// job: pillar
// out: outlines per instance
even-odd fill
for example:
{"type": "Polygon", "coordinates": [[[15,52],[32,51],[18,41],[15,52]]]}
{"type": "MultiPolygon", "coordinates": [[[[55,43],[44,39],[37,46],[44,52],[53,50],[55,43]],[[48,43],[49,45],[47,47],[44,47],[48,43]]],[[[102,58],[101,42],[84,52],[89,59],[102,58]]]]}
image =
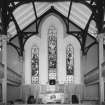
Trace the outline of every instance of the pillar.
{"type": "Polygon", "coordinates": [[[4,64],[4,76],[2,84],[2,91],[3,99],[3,103],[5,103],[6,105],[7,101],[7,36],[6,35],[2,35],[2,64],[4,64]]]}
{"type": "Polygon", "coordinates": [[[84,83],[85,76],[84,78],[84,76],[87,72],[87,54],[85,55],[82,54],[82,61],[81,59],[82,63],[81,68],[82,66],[82,73],[81,71],[82,77],[82,81],[83,85],[82,92],[82,99],[84,99],[85,98],[87,93],[86,92],[86,87],[84,83]]]}
{"type": "Polygon", "coordinates": [[[100,102],[100,105],[102,105],[102,102],[104,102],[104,79],[102,75],[102,64],[104,60],[103,51],[103,45],[104,33],[102,33],[98,35],[99,47],[99,94],[100,100],[99,98],[100,102]]]}
{"type": "Polygon", "coordinates": [[[23,71],[21,71],[21,76],[22,76],[21,80],[20,93],[20,100],[23,96],[23,91],[24,79],[24,73],[23,62],[24,64],[23,60],[23,56],[19,56],[19,67],[20,65],[19,69],[23,71]]]}

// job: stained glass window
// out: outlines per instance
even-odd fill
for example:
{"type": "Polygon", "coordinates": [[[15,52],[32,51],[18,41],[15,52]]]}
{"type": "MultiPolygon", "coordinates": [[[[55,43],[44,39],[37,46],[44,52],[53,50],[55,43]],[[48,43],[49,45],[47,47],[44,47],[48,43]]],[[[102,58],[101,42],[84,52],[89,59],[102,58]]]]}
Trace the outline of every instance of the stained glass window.
{"type": "Polygon", "coordinates": [[[39,48],[36,46],[35,45],[32,49],[32,58],[31,62],[32,72],[31,71],[32,79],[31,80],[32,84],[36,84],[39,83],[39,48]]]}
{"type": "Polygon", "coordinates": [[[70,44],[68,44],[66,48],[66,82],[68,82],[72,83],[73,81],[73,79],[74,75],[73,77],[74,73],[74,50],[72,45],[70,44]]]}
{"type": "Polygon", "coordinates": [[[56,80],[57,64],[57,32],[55,27],[54,26],[50,26],[48,30],[48,74],[49,80],[53,79],[56,80]]]}

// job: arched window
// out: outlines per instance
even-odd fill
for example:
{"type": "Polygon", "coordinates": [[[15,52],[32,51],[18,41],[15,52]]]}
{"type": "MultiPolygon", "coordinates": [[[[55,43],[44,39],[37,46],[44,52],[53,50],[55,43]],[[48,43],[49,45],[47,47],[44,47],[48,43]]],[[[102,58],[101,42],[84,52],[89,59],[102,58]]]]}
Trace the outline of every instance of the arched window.
{"type": "Polygon", "coordinates": [[[74,70],[74,50],[72,45],[70,44],[68,44],[66,48],[66,82],[68,83],[72,83],[73,82],[74,70]]]}
{"type": "Polygon", "coordinates": [[[55,27],[54,26],[50,26],[48,30],[48,79],[51,80],[56,80],[57,76],[56,78],[57,66],[57,32],[55,27]]]}
{"type": "Polygon", "coordinates": [[[50,15],[42,24],[39,31],[39,34],[35,35],[34,35],[27,40],[25,44],[25,61],[24,65],[25,65],[24,69],[25,75],[25,84],[34,84],[38,83],[46,85],[48,83],[53,82],[53,84],[57,82],[59,84],[69,83],[80,84],[81,82],[81,47],[79,41],[72,35],[66,33],[62,23],[59,19],[59,18],[54,15],[50,15]]]}
{"type": "Polygon", "coordinates": [[[32,53],[31,51],[32,56],[31,61],[31,66],[32,70],[31,73],[32,77],[31,80],[32,84],[36,84],[39,83],[39,48],[37,46],[33,46],[35,47],[32,47],[32,53]]]}

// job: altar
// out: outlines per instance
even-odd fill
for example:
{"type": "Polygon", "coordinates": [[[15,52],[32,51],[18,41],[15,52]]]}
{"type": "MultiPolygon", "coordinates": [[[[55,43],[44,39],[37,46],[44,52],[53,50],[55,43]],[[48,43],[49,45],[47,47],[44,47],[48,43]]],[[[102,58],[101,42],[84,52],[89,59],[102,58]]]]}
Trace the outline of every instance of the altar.
{"type": "Polygon", "coordinates": [[[47,85],[41,86],[40,90],[39,99],[41,99],[42,103],[44,104],[48,104],[53,103],[51,104],[58,103],[64,103],[64,85],[60,85],[56,84],[57,85],[47,85]]]}
{"type": "Polygon", "coordinates": [[[42,98],[42,103],[47,104],[61,103],[64,103],[64,93],[45,93],[47,94],[42,94],[38,97],[40,97],[41,100],[42,98]]]}
{"type": "Polygon", "coordinates": [[[72,102],[72,96],[74,95],[78,98],[78,102],[79,104],[82,98],[83,87],[82,85],[72,84],[57,84],[55,85],[31,85],[23,86],[22,89],[22,99],[26,101],[24,102],[27,103],[28,98],[30,95],[34,96],[35,101],[36,99],[36,104],[71,104],[72,102]]]}
{"type": "Polygon", "coordinates": [[[63,103],[69,104],[72,100],[72,95],[74,95],[78,97],[79,100],[80,98],[82,93],[81,90],[81,70],[80,66],[81,64],[80,60],[81,50],[78,40],[74,37],[70,35],[66,36],[68,35],[65,36],[64,24],[60,20],[59,18],[52,14],[52,15],[45,19],[40,28],[40,37],[33,35],[35,36],[30,37],[30,38],[25,44],[25,55],[24,70],[25,86],[22,91],[23,91],[23,98],[27,103],[27,100],[30,95],[34,96],[35,99],[37,104],[41,102],[41,103],[46,104],[51,103],[55,104],[56,103],[65,104],[63,103]]]}

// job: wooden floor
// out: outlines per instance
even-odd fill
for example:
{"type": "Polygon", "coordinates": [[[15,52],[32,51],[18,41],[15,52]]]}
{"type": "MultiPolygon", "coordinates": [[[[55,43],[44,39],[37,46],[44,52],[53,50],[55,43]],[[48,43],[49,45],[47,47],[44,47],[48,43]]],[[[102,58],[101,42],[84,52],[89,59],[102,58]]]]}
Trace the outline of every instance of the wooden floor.
{"type": "MultiPolygon", "coordinates": [[[[94,105],[92,104],[62,104],[64,105],[94,105]]],[[[16,105],[41,105],[39,104],[13,104],[16,105]]],[[[49,104],[50,105],[58,105],[59,104],[49,104]]],[[[59,105],[62,105],[60,103],[59,105]]],[[[46,105],[46,104],[42,104],[45,105],[46,105]]],[[[47,104],[47,105],[48,105],[48,104],[47,104]]]]}
{"type": "Polygon", "coordinates": [[[89,104],[91,103],[87,104],[86,103],[84,104],[13,104],[16,105],[98,105],[96,104],[89,104]]]}

